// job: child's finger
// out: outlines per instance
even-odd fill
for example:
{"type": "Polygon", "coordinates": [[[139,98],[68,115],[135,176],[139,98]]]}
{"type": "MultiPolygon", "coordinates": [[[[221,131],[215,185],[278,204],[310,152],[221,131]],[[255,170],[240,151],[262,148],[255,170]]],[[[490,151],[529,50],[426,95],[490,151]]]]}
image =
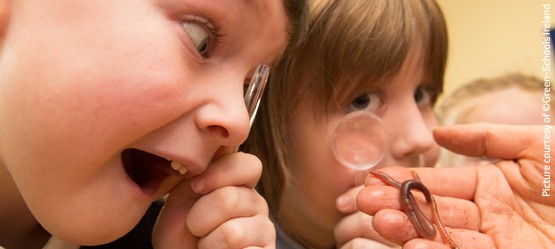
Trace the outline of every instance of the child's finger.
{"type": "Polygon", "coordinates": [[[352,246],[362,243],[365,244],[365,242],[361,241],[354,242],[355,239],[360,238],[367,239],[376,243],[384,245],[394,246],[394,244],[386,240],[377,233],[374,229],[372,225],[372,221],[373,217],[369,215],[365,214],[361,212],[357,212],[343,218],[337,225],[334,230],[334,234],[337,245],[340,245],[341,248],[357,248],[352,246]],[[343,247],[348,244],[352,245],[349,247],[343,247]]]}
{"type": "Polygon", "coordinates": [[[153,232],[152,241],[155,248],[195,248],[198,239],[189,232],[186,226],[186,221],[190,210],[198,197],[191,189],[189,182],[183,181],[172,190],[161,211],[156,222],[153,232]]]}
{"type": "Polygon", "coordinates": [[[358,209],[356,205],[356,199],[358,194],[363,187],[362,185],[350,189],[345,193],[340,196],[336,199],[336,206],[339,211],[346,214],[351,213],[358,211],[358,209]]]}
{"type": "Polygon", "coordinates": [[[200,239],[197,247],[200,249],[208,248],[206,249],[217,248],[225,249],[246,248],[274,248],[276,237],[273,223],[264,215],[256,215],[249,217],[243,217],[231,219],[222,224],[212,231],[206,236],[200,239]]]}
{"type": "Polygon", "coordinates": [[[204,194],[225,186],[245,186],[251,188],[255,186],[260,178],[262,171],[262,165],[259,159],[253,155],[240,152],[223,156],[214,161],[202,174],[195,177],[191,180],[191,186],[196,193],[200,194],[204,194]]]}
{"type": "Polygon", "coordinates": [[[199,237],[204,237],[219,226],[228,220],[241,217],[250,217],[261,214],[266,215],[266,220],[268,213],[268,206],[264,199],[252,188],[232,186],[227,186],[216,190],[203,196],[193,205],[187,218],[187,226],[192,234],[199,237]]]}

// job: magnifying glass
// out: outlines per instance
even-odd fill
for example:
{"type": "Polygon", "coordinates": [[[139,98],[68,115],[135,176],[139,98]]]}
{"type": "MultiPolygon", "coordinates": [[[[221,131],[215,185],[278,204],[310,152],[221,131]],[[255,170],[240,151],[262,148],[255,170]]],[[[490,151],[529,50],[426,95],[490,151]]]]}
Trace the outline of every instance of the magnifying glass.
{"type": "MultiPolygon", "coordinates": [[[[261,99],[269,77],[270,70],[269,66],[261,64],[262,65],[258,65],[252,77],[248,87],[245,93],[244,101],[249,115],[249,125],[252,126],[254,122],[261,99]]],[[[239,146],[234,148],[234,152],[239,152],[239,146]]]]}
{"type": "Polygon", "coordinates": [[[383,158],[385,154],[387,146],[387,134],[385,125],[381,119],[373,113],[365,111],[356,111],[344,117],[337,126],[333,134],[332,146],[334,155],[339,162],[344,166],[350,169],[357,170],[367,170],[377,165],[383,158]]]}

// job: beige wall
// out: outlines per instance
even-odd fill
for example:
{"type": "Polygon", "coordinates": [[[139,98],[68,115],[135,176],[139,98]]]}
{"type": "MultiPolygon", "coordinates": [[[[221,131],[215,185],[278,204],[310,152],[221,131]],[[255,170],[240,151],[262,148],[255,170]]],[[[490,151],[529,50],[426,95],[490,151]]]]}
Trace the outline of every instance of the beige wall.
{"type": "MultiPolygon", "coordinates": [[[[555,28],[555,0],[437,0],[441,6],[447,19],[450,38],[450,47],[446,78],[446,94],[461,84],[480,77],[496,76],[508,72],[521,72],[537,76],[543,79],[542,64],[543,55],[542,36],[544,13],[544,8],[541,4],[550,4],[550,9],[551,26],[555,28]]],[[[554,60],[551,59],[551,76],[555,70],[554,60]]],[[[552,49],[551,56],[555,58],[552,49]]]]}

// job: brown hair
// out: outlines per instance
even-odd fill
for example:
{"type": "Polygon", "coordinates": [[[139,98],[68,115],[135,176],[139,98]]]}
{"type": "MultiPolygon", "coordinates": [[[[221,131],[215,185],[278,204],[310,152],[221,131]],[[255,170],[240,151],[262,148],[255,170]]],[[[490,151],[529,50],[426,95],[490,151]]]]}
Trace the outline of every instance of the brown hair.
{"type": "Polygon", "coordinates": [[[297,50],[304,40],[306,36],[308,29],[308,5],[307,0],[284,0],[284,5],[287,15],[289,19],[289,27],[288,31],[289,35],[289,42],[288,47],[286,53],[290,53],[297,50]]]}
{"type": "Polygon", "coordinates": [[[297,53],[288,56],[278,64],[271,75],[260,109],[249,138],[242,148],[260,157],[264,166],[263,173],[259,190],[269,203],[271,212],[277,216],[282,194],[292,180],[287,165],[288,132],[287,127],[290,116],[302,98],[309,98],[324,114],[331,109],[336,108],[345,97],[355,97],[372,86],[384,84],[400,70],[409,49],[416,39],[421,39],[424,56],[425,69],[438,93],[442,91],[447,52],[447,34],[445,21],[439,6],[432,0],[312,0],[310,4],[309,35],[297,53]]]}

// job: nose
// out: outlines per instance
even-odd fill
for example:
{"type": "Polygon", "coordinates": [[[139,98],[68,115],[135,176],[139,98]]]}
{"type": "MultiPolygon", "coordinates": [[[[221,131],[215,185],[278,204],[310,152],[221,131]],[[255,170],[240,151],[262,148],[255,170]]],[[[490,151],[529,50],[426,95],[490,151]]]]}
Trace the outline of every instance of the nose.
{"type": "Polygon", "coordinates": [[[227,83],[220,84],[217,91],[212,90],[211,96],[208,100],[206,105],[203,105],[199,110],[195,118],[195,123],[199,129],[209,135],[209,137],[216,140],[220,145],[227,146],[238,146],[246,140],[250,129],[249,122],[249,116],[244,102],[243,89],[244,75],[238,76],[237,74],[235,77],[226,79],[218,79],[227,83]]]}
{"type": "Polygon", "coordinates": [[[426,118],[417,105],[413,102],[402,107],[394,108],[394,112],[387,116],[384,121],[389,128],[390,138],[390,155],[396,163],[409,164],[403,166],[416,166],[420,163],[419,160],[424,154],[432,149],[435,143],[432,135],[431,130],[435,124],[435,118],[432,113],[426,118]]]}

